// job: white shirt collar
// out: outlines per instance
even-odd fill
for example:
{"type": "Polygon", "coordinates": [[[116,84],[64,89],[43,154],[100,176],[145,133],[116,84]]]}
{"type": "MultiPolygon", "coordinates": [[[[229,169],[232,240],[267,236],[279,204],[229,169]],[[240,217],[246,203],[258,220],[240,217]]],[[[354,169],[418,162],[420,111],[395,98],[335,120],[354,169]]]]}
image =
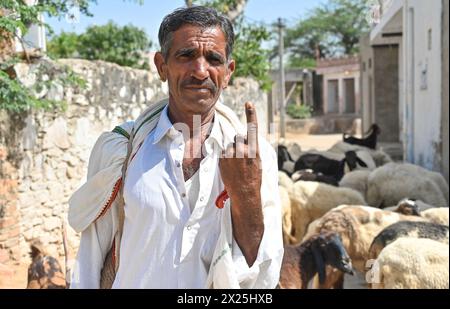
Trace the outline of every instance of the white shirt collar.
{"type": "Polygon", "coordinates": [[[169,130],[173,129],[174,131],[173,125],[170,120],[168,116],[168,105],[166,105],[163,110],[162,109],[161,115],[155,129],[153,141],[153,144],[159,143],[160,140],[167,134],[169,130]]]}
{"type": "MultiPolygon", "coordinates": [[[[172,138],[178,134],[180,134],[174,127],[168,115],[168,105],[163,108],[159,121],[156,126],[153,137],[153,144],[156,144],[160,142],[164,136],[168,135],[172,138]]],[[[214,120],[210,135],[205,142],[207,146],[207,151],[210,152],[208,148],[214,146],[211,144],[215,141],[221,150],[224,150],[225,148],[223,144],[223,134],[221,126],[219,123],[219,118],[217,112],[218,111],[214,111],[214,120]]]]}

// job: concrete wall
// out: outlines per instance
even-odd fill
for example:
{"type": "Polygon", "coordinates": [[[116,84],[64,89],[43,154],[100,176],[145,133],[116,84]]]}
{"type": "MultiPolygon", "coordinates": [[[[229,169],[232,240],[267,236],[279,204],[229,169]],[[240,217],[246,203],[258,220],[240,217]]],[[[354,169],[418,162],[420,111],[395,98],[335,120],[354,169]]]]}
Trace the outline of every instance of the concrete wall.
{"type": "Polygon", "coordinates": [[[338,95],[337,110],[339,114],[345,114],[345,88],[344,79],[354,79],[355,85],[355,114],[360,114],[360,85],[359,81],[360,77],[360,71],[350,71],[346,73],[332,73],[323,75],[323,109],[325,114],[330,113],[328,104],[329,100],[328,82],[331,80],[338,80],[338,95]]]}
{"type": "Polygon", "coordinates": [[[443,10],[442,43],[442,112],[442,141],[443,145],[442,150],[442,165],[443,173],[448,183],[449,179],[449,0],[444,0],[442,1],[444,10],[443,10]]]}
{"type": "MultiPolygon", "coordinates": [[[[102,132],[111,130],[117,125],[136,118],[148,105],[168,95],[167,84],[162,84],[155,72],[136,70],[101,61],[69,60],[62,60],[57,63],[49,61],[42,61],[34,65],[20,64],[15,67],[19,78],[25,85],[30,87],[35,84],[36,79],[54,79],[60,72],[61,66],[67,65],[87,81],[87,89],[58,86],[42,90],[37,97],[58,100],[65,100],[68,105],[67,110],[59,113],[49,112],[32,112],[14,116],[3,111],[0,114],[1,121],[0,130],[0,263],[28,261],[29,241],[39,238],[48,252],[55,256],[63,256],[61,224],[67,217],[68,200],[71,195],[85,180],[89,155],[94,143],[102,132]]],[[[243,106],[246,101],[254,102],[258,111],[258,120],[262,129],[267,124],[267,97],[259,88],[256,81],[238,78],[226,91],[223,95],[224,102],[237,112],[244,120],[243,106]]],[[[76,252],[80,236],[68,228],[68,240],[72,253],[76,252]]]]}
{"type": "Polygon", "coordinates": [[[360,38],[360,57],[361,61],[360,94],[361,109],[362,129],[364,132],[368,131],[372,123],[374,123],[374,114],[373,95],[374,91],[373,74],[373,49],[370,43],[370,35],[368,34],[360,38]]]}
{"type": "Polygon", "coordinates": [[[401,68],[400,63],[399,44],[381,44],[394,42],[393,37],[385,42],[378,40],[381,45],[373,45],[370,39],[369,35],[360,38],[361,53],[360,51],[361,63],[361,82],[360,80],[361,91],[362,127],[363,131],[367,131],[372,123],[377,123],[380,127],[382,131],[379,138],[379,142],[399,142],[401,127],[400,115],[401,108],[400,103],[401,91],[400,87],[402,80],[399,73],[401,68]]]}
{"type": "Polygon", "coordinates": [[[375,91],[373,95],[373,100],[375,107],[375,115],[374,120],[380,127],[382,132],[379,137],[380,142],[399,142],[399,106],[399,95],[398,80],[399,76],[398,51],[398,46],[374,46],[373,78],[375,91]]]}
{"type": "Polygon", "coordinates": [[[405,143],[406,141],[406,157],[408,161],[425,167],[432,170],[441,170],[442,163],[441,134],[442,90],[442,35],[441,31],[442,11],[442,1],[431,1],[411,0],[406,2],[403,8],[404,50],[403,58],[405,62],[404,75],[407,79],[406,84],[404,121],[407,125],[405,143]]]}

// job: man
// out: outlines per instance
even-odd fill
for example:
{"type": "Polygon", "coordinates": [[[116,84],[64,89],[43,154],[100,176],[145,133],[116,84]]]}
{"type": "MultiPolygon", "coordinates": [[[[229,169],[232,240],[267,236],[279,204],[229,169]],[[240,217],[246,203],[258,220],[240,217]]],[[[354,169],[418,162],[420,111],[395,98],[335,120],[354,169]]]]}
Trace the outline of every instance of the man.
{"type": "Polygon", "coordinates": [[[281,214],[277,180],[277,165],[275,152],[265,140],[258,138],[256,111],[252,103],[246,103],[247,128],[243,128],[235,114],[218,101],[222,91],[226,88],[235,69],[235,62],[231,59],[234,37],[231,22],[211,8],[193,7],[176,10],[164,18],[159,31],[161,51],[154,58],[161,79],[168,82],[170,98],[151,107],[133,123],[124,124],[121,129],[132,136],[131,159],[125,160],[126,141],[116,133],[105,133],[98,140],[91,155],[88,170],[88,182],[74,194],[70,201],[69,220],[74,229],[83,232],[71,287],[98,288],[101,269],[110,246],[120,246],[120,258],[113,288],[274,288],[278,281],[283,251],[281,229],[281,214]],[[128,164],[123,190],[125,214],[122,236],[118,244],[117,232],[119,224],[117,206],[114,201],[121,183],[120,171],[124,161],[128,164]]]}

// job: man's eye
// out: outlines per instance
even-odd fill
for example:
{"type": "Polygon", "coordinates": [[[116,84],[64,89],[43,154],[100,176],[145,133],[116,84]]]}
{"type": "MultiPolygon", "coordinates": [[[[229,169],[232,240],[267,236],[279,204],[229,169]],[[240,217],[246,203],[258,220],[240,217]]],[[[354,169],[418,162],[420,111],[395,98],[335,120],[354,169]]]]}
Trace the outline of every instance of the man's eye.
{"type": "Polygon", "coordinates": [[[209,57],[208,61],[212,64],[215,65],[222,65],[224,63],[222,59],[217,57],[209,57]]]}

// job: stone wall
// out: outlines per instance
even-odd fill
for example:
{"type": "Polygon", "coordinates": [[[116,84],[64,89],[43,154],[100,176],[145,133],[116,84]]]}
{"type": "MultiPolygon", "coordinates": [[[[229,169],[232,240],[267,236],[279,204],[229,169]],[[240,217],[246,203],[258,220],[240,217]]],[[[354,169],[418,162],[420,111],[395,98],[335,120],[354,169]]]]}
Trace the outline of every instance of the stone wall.
{"type": "Polygon", "coordinates": [[[442,1],[443,11],[442,38],[442,110],[441,114],[442,120],[442,131],[441,135],[442,147],[442,167],[443,173],[448,183],[449,181],[449,110],[449,1],[444,0],[442,1]]]}
{"type": "MultiPolygon", "coordinates": [[[[90,151],[101,132],[112,130],[116,125],[135,118],[150,104],[167,96],[168,92],[167,85],[161,83],[155,71],[141,71],[99,61],[71,60],[61,60],[56,63],[44,60],[32,65],[20,64],[15,68],[20,80],[29,87],[35,84],[37,78],[53,79],[57,68],[67,65],[87,81],[86,89],[56,85],[49,89],[42,89],[37,95],[41,98],[67,101],[67,109],[63,112],[30,112],[13,119],[4,112],[1,113],[0,144],[0,263],[15,261],[28,261],[29,244],[31,240],[38,238],[50,254],[62,257],[64,253],[62,243],[62,222],[67,219],[68,201],[71,195],[85,180],[90,151]],[[48,73],[36,74],[43,66],[48,73]]],[[[261,128],[267,124],[266,95],[260,91],[256,82],[238,78],[223,96],[224,102],[233,108],[241,118],[246,116],[243,112],[243,103],[248,100],[256,103],[261,128]]],[[[75,254],[78,246],[79,236],[68,227],[67,232],[71,254],[75,254]]]]}

